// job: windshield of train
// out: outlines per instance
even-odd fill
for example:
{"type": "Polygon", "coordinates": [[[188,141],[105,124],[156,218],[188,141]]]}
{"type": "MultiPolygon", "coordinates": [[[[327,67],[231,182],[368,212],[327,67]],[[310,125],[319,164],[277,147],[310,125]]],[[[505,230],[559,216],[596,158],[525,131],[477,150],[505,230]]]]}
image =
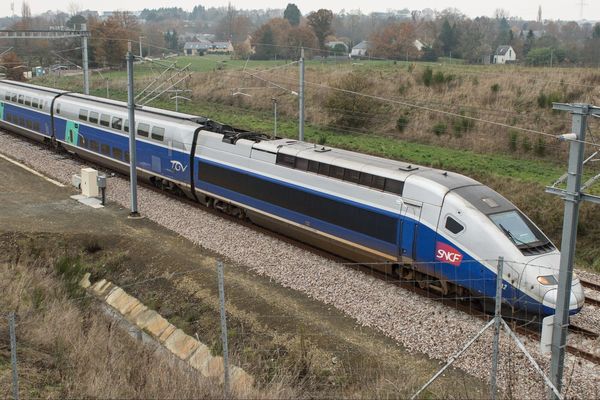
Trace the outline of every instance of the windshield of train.
{"type": "Polygon", "coordinates": [[[494,222],[497,227],[519,247],[548,242],[548,240],[543,233],[521,215],[521,213],[516,210],[488,215],[493,222],[494,222]]]}

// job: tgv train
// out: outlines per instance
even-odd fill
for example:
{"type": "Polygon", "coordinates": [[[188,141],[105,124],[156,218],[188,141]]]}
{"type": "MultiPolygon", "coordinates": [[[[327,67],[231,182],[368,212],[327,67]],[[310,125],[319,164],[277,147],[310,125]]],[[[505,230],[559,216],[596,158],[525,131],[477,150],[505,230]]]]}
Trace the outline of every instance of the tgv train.
{"type": "MultiPolygon", "coordinates": [[[[454,173],[289,139],[271,138],[263,134],[240,130],[202,117],[147,107],[136,107],[136,130],[137,173],[143,179],[161,188],[184,193],[197,201],[357,262],[369,263],[385,272],[417,280],[443,294],[454,293],[494,298],[498,256],[504,257],[503,300],[509,305],[528,312],[545,315],[554,314],[560,253],[540,229],[509,201],[493,190],[470,178],[454,173]]],[[[124,173],[129,169],[129,123],[126,103],[4,80],[0,84],[0,124],[4,129],[41,141],[52,143],[93,162],[124,173]]],[[[577,313],[584,303],[584,293],[578,278],[573,277],[570,313],[577,313]]]]}

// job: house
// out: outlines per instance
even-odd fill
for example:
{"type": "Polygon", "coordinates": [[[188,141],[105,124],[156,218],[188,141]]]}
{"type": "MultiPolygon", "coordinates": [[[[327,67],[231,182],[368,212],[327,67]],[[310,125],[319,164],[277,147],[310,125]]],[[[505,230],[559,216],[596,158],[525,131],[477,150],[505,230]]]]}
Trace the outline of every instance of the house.
{"type": "Polygon", "coordinates": [[[514,63],[516,60],[516,54],[512,46],[505,45],[503,46],[499,46],[496,51],[493,57],[493,64],[499,64],[514,63]]]}
{"type": "Polygon", "coordinates": [[[358,44],[352,48],[350,55],[350,57],[354,58],[355,57],[364,57],[368,56],[369,41],[363,41],[358,44]]]}
{"type": "Polygon", "coordinates": [[[197,41],[193,42],[185,42],[184,47],[184,55],[202,55],[208,51],[212,47],[212,43],[208,41],[197,41]]]}
{"type": "Polygon", "coordinates": [[[326,47],[332,50],[335,50],[337,46],[338,49],[343,47],[344,50],[343,50],[346,55],[349,51],[348,45],[345,43],[341,41],[328,41],[330,42],[326,42],[325,45],[326,47]]]}
{"type": "Polygon", "coordinates": [[[424,43],[417,39],[413,42],[414,47],[419,51],[422,51],[424,47],[429,47],[428,45],[424,43]]]}
{"type": "Polygon", "coordinates": [[[216,54],[229,54],[233,52],[234,51],[232,43],[229,41],[222,41],[220,42],[212,42],[210,47],[208,48],[207,53],[216,54]]]}

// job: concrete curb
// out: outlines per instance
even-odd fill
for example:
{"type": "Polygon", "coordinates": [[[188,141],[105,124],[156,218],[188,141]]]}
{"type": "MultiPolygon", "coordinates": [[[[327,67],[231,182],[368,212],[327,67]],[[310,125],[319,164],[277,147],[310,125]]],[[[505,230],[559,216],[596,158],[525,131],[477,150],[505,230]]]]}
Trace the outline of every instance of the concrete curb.
{"type": "MultiPolygon", "coordinates": [[[[86,289],[112,308],[116,312],[128,321],[147,333],[172,354],[185,362],[192,368],[196,370],[204,377],[218,377],[223,383],[223,359],[219,356],[211,356],[209,348],[205,344],[186,334],[182,330],[177,328],[155,311],[150,309],[134,297],[128,294],[121,288],[104,279],[98,281],[92,284],[90,280],[90,274],[86,273],[80,282],[80,286],[86,289]]],[[[254,378],[239,367],[230,366],[230,383],[233,393],[247,393],[254,386],[254,378]]]]}

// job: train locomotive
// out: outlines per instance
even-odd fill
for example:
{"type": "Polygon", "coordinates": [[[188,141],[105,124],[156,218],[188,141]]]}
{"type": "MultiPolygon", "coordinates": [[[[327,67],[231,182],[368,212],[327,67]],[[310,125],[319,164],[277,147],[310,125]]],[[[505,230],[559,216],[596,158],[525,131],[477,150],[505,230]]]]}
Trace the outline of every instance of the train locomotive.
{"type": "MultiPolygon", "coordinates": [[[[504,257],[503,300],[509,306],[542,316],[554,314],[560,253],[539,228],[508,200],[490,188],[468,177],[450,172],[329,147],[242,130],[203,117],[138,105],[136,114],[136,148],[138,177],[160,188],[184,194],[196,201],[359,263],[368,264],[386,273],[417,280],[441,294],[455,293],[491,298],[495,297],[497,261],[500,256],[504,257]]],[[[126,103],[7,80],[0,80],[0,126],[9,131],[62,148],[92,162],[126,174],[129,170],[129,123],[126,103]]],[[[573,277],[570,312],[576,314],[584,304],[584,293],[578,277],[573,277]]]]}

